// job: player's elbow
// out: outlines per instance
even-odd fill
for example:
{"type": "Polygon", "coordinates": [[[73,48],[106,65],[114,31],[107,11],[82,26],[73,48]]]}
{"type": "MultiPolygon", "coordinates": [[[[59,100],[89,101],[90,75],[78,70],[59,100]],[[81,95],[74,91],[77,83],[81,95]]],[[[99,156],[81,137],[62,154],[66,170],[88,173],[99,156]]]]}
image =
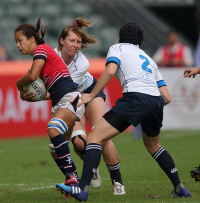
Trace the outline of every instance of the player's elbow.
{"type": "Polygon", "coordinates": [[[107,71],[107,75],[111,77],[115,75],[116,71],[112,69],[108,69],[107,71]]]}
{"type": "Polygon", "coordinates": [[[29,78],[31,81],[32,82],[34,82],[37,78],[38,77],[32,74],[31,75],[30,73],[29,78]]]}

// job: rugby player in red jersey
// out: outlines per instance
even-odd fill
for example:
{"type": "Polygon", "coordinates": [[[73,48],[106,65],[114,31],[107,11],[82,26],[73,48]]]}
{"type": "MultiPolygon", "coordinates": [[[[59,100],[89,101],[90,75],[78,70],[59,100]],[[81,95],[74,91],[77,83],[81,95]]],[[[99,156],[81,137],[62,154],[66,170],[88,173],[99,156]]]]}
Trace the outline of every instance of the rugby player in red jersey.
{"type": "Polygon", "coordinates": [[[34,81],[39,77],[42,79],[45,84],[48,93],[45,99],[52,99],[52,119],[48,123],[48,134],[52,143],[54,144],[56,153],[63,166],[65,175],[66,175],[66,180],[68,180],[68,184],[76,184],[77,182],[76,178],[73,174],[72,165],[68,143],[66,139],[71,136],[72,130],[76,121],[79,121],[84,113],[85,108],[84,105],[80,107],[77,107],[78,100],[81,96],[81,93],[77,91],[74,85],[68,70],[66,66],[62,60],[49,45],[45,44],[44,40],[44,36],[46,32],[47,26],[43,29],[41,26],[41,19],[39,18],[37,22],[36,27],[30,24],[25,23],[18,26],[15,30],[14,35],[17,47],[20,52],[24,55],[30,54],[33,58],[32,66],[28,72],[21,78],[17,80],[16,84],[19,90],[22,91],[22,86],[30,84],[34,81]]]}

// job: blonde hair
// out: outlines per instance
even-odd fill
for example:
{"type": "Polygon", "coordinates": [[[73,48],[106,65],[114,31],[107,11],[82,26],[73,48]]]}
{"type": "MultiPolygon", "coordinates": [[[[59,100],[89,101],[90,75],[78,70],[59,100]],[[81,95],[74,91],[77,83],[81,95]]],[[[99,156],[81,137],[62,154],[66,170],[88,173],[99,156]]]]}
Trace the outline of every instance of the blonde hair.
{"type": "Polygon", "coordinates": [[[85,32],[82,28],[92,27],[93,25],[93,24],[91,20],[84,19],[80,17],[79,17],[75,19],[72,24],[65,27],[63,29],[60,34],[58,41],[58,50],[61,50],[62,48],[62,44],[60,43],[61,37],[63,40],[69,35],[69,31],[75,32],[74,33],[82,38],[82,43],[81,48],[83,49],[87,49],[89,48],[88,44],[94,44],[99,42],[96,37],[92,36],[91,36],[85,32]]]}

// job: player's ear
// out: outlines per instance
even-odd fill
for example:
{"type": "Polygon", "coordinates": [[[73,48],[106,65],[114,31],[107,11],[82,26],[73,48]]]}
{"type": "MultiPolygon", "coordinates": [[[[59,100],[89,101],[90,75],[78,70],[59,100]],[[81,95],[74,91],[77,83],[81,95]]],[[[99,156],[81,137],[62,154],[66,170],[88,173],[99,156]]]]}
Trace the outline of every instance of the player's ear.
{"type": "Polygon", "coordinates": [[[64,42],[62,41],[64,41],[61,37],[60,42],[62,46],[64,42]]]}
{"type": "Polygon", "coordinates": [[[35,40],[35,39],[33,35],[30,39],[31,41],[32,44],[35,40]]]}

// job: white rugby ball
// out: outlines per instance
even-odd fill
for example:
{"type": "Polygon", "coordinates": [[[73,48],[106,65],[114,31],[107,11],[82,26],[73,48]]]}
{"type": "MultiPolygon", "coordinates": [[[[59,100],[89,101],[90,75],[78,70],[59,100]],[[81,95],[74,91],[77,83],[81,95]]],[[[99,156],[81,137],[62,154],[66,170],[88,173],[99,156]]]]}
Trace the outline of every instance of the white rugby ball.
{"type": "Polygon", "coordinates": [[[47,93],[45,85],[43,81],[38,77],[35,81],[29,84],[22,87],[24,89],[22,90],[27,89],[28,89],[28,93],[31,92],[33,92],[35,95],[35,99],[32,101],[39,101],[43,100],[46,96],[46,92],[47,93]]]}

